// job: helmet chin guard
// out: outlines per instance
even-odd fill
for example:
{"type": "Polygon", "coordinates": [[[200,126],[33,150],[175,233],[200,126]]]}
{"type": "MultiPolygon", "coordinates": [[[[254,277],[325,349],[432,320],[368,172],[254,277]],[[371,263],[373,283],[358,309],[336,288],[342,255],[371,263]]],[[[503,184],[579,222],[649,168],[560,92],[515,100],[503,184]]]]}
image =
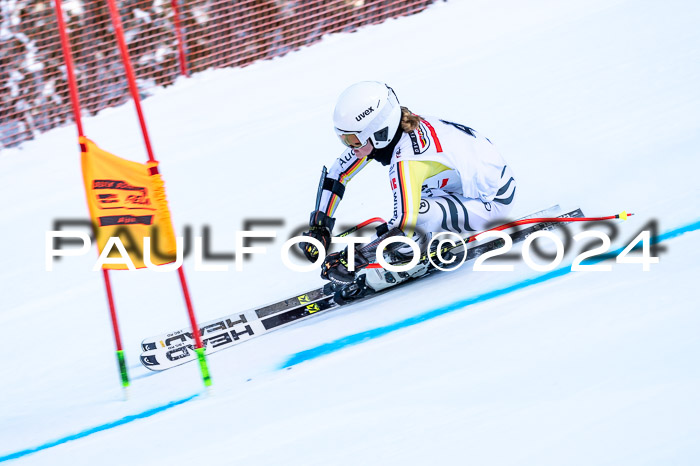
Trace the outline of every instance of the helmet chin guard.
{"type": "Polygon", "coordinates": [[[363,81],[348,87],[340,96],[336,104],[333,118],[336,133],[343,141],[347,139],[344,135],[355,134],[363,146],[369,140],[376,149],[381,149],[387,146],[398,128],[401,120],[401,108],[398,100],[392,88],[383,83],[374,81],[363,81]]]}

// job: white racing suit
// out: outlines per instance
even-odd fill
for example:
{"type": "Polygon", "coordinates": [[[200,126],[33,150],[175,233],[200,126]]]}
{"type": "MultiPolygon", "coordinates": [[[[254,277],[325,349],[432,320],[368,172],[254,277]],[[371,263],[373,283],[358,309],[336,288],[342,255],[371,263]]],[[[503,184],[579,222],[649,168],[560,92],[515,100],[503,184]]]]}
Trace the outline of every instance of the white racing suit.
{"type": "Polygon", "coordinates": [[[388,224],[389,230],[397,226],[407,237],[412,237],[424,248],[431,234],[446,231],[452,232],[464,238],[493,226],[508,215],[512,209],[516,186],[512,171],[500,154],[489,140],[469,127],[432,117],[425,117],[416,130],[406,133],[399,129],[387,148],[375,151],[372,156],[359,160],[350,149],[335,161],[327,176],[334,183],[327,183],[321,197],[320,210],[333,217],[348,181],[374,158],[389,167],[389,178],[393,199],[393,215],[388,224]]]}

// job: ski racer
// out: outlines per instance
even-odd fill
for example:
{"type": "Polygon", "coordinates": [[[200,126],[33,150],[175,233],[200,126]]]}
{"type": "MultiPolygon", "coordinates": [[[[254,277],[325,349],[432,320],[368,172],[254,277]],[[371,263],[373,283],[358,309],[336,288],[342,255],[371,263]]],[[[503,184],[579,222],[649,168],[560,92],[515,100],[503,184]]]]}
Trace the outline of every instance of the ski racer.
{"type": "MultiPolygon", "coordinates": [[[[347,147],[322,180],[318,208],[311,213],[309,230],[302,234],[316,239],[328,250],[335,221],[334,215],[348,182],[373,160],[387,166],[393,199],[393,216],[386,226],[377,230],[377,236],[368,244],[355,245],[355,271],[348,270],[348,249],[327,255],[322,266],[322,277],[337,284],[351,284],[362,270],[375,261],[376,245],[386,237],[404,235],[412,239],[425,251],[433,234],[445,231],[453,232],[464,238],[488,228],[511,212],[516,188],[513,173],[489,139],[464,125],[429,116],[420,116],[401,106],[392,88],[381,82],[364,81],[352,85],[341,94],[335,107],[333,121],[338,138],[347,147]]],[[[378,290],[426,272],[428,265],[420,264],[408,273],[378,274],[384,278],[369,285],[378,290]]],[[[398,248],[387,247],[389,262],[410,259],[413,251],[410,247],[397,243],[398,248]]],[[[300,246],[306,258],[313,262],[318,259],[319,251],[311,242],[301,242],[300,246]]]]}

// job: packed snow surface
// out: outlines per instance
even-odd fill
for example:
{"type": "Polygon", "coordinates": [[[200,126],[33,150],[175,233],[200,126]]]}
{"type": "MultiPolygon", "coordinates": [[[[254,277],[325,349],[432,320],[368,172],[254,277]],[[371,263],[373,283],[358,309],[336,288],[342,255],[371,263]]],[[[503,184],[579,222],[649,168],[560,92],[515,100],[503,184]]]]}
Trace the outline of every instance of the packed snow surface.
{"type": "MultiPolygon", "coordinates": [[[[287,464],[692,465],[700,462],[700,308],[698,304],[700,124],[700,3],[676,0],[661,4],[647,0],[521,1],[454,0],[435,4],[425,12],[346,34],[331,35],[312,47],[242,69],[208,71],[180,81],[142,102],[178,233],[190,226],[195,237],[211,227],[213,253],[233,252],[235,232],[250,218],[282,221],[266,255],[255,255],[237,273],[232,261],[227,272],[195,272],[192,256],[184,261],[197,315],[201,322],[320,286],[318,273],[294,273],[283,266],[278,253],[283,241],[305,224],[312,209],[321,165],[329,165],[342,149],[332,129],[331,116],[336,97],[348,84],[366,79],[387,81],[410,110],[467,124],[493,140],[517,175],[516,217],[558,203],[564,208],[580,206],[587,215],[611,215],[627,209],[637,215],[618,226],[612,249],[622,247],[655,220],[665,248],[647,273],[638,265],[612,263],[612,272],[572,272],[547,280],[518,260],[514,272],[473,272],[470,265],[341,310],[334,311],[215,354],[208,358],[215,388],[207,395],[195,363],[160,373],[149,372],[137,362],[142,338],[188,325],[177,274],[146,271],[111,273],[132,387],[126,402],[118,379],[114,345],[101,273],[91,271],[97,254],[60,259],[51,273],[45,270],[45,234],[57,220],[87,218],[75,126],[56,129],[0,155],[0,196],[5,200],[2,215],[0,327],[4,336],[0,371],[0,460],[24,465],[287,464]],[[292,355],[386,326],[396,329],[284,369],[292,355]],[[508,286],[512,290],[467,306],[465,301],[508,286]],[[438,309],[448,310],[414,325],[395,325],[438,309]]],[[[86,134],[105,150],[136,161],[147,159],[132,104],[84,120],[86,134]]],[[[351,184],[338,211],[339,222],[348,226],[370,217],[392,215],[386,167],[367,167],[351,184]]],[[[565,257],[566,266],[581,249],[577,243],[565,257]]]]}

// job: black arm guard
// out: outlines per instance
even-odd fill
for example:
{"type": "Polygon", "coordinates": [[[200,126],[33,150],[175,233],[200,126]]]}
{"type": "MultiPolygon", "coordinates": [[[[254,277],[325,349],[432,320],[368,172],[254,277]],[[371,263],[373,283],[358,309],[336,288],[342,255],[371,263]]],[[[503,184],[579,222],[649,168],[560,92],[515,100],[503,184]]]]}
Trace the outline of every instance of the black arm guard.
{"type": "Polygon", "coordinates": [[[329,217],[326,213],[319,210],[316,210],[311,213],[309,222],[309,226],[312,227],[316,226],[320,227],[324,227],[332,232],[335,222],[335,218],[329,217]]]}

